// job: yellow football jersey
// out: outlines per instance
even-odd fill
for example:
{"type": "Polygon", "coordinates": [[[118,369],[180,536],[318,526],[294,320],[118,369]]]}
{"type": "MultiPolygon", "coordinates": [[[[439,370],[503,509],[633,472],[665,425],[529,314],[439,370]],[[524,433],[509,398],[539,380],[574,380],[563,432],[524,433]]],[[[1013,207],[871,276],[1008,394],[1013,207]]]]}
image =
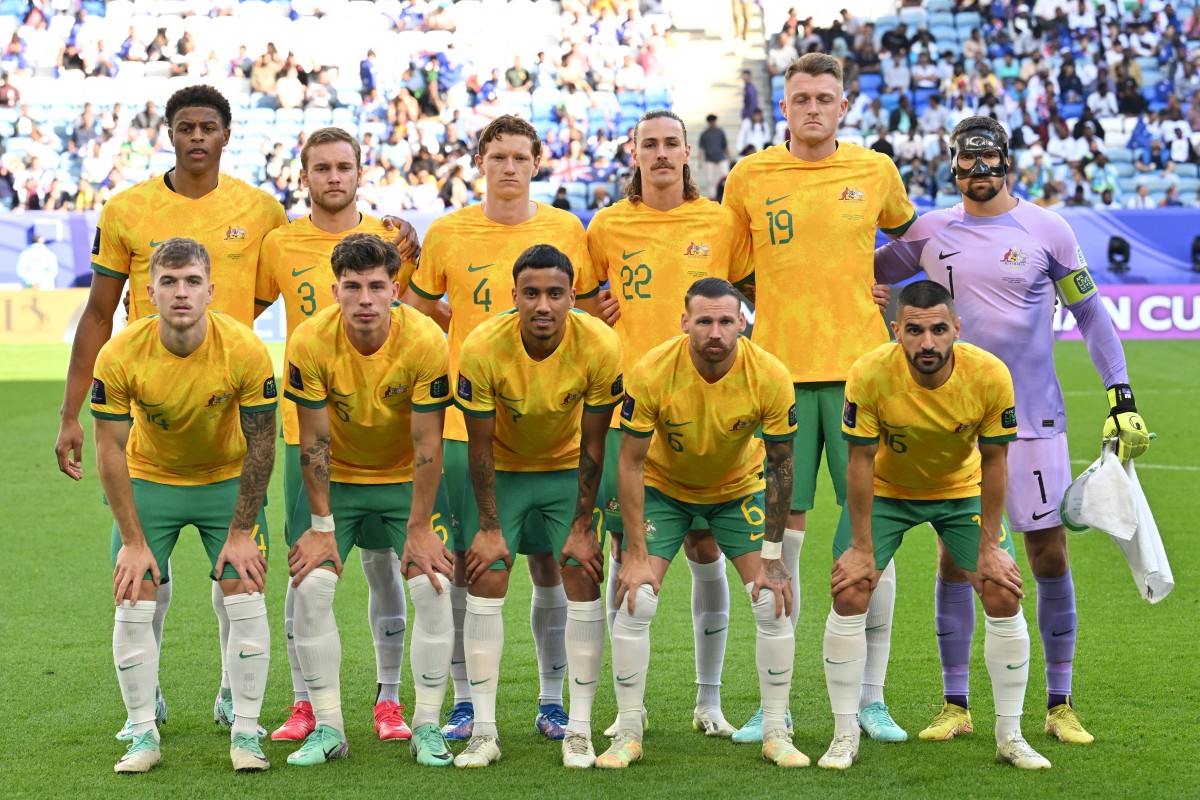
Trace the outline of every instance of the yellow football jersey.
{"type": "Polygon", "coordinates": [[[653,348],[629,371],[625,398],[620,415],[623,432],[639,437],[655,436],[645,462],[644,482],[680,501],[713,505],[746,496],[766,486],[762,474],[766,446],[754,433],[761,426],[763,439],[777,441],[793,439],[797,429],[793,386],[787,370],[780,360],[747,339],[739,338],[736,358],[729,372],[716,383],[708,383],[697,371],[690,357],[688,336],[682,335],[653,348]]]}
{"type": "MultiPolygon", "coordinates": [[[[269,233],[262,243],[254,301],[261,306],[271,306],[282,294],[286,313],[287,334],[289,338],[299,325],[318,311],[335,304],[331,287],[336,282],[330,262],[333,248],[347,236],[358,233],[373,233],[390,242],[395,232],[387,230],[378,218],[362,214],[359,225],[342,233],[328,233],[317,227],[309,216],[305,216],[269,233]]],[[[285,442],[292,445],[299,444],[296,409],[289,400],[282,403],[283,430],[285,442]]],[[[416,262],[403,262],[397,278],[402,293],[406,289],[416,262]]]]}
{"type": "Polygon", "coordinates": [[[980,495],[981,459],[975,442],[996,443],[1016,440],[1017,428],[1013,383],[1007,367],[996,356],[967,343],[954,344],[954,369],[947,382],[933,391],[922,387],[912,379],[904,349],[897,343],[888,343],[868,352],[853,365],[847,382],[842,431],[847,441],[863,444],[880,443],[875,460],[874,492],[877,496],[913,500],[935,500],[971,497],[980,495]]]}
{"type": "Polygon", "coordinates": [[[616,334],[601,321],[579,310],[566,315],[566,333],[554,354],[539,362],[529,357],[521,340],[519,315],[512,311],[481,324],[465,341],[461,355],[455,402],[462,412],[475,416],[495,417],[494,462],[497,471],[534,472],[574,469],[579,467],[581,418],[583,410],[612,411],[623,395],[620,342],[616,334]]]}
{"type": "MultiPolygon", "coordinates": [[[[702,197],[665,212],[624,200],[598,212],[587,227],[588,246],[597,284],[608,281],[622,313],[614,328],[620,337],[627,366],[637,364],[648,350],[680,333],[680,319],[687,290],[698,279],[715,277],[737,282],[749,274],[749,241],[729,209],[702,197]]],[[[613,427],[619,427],[619,419],[613,419],[613,427]]]]}
{"type": "Polygon", "coordinates": [[[195,351],[183,359],[166,350],[159,337],[160,318],[155,315],[134,322],[111,338],[98,353],[91,392],[91,412],[96,419],[133,420],[126,456],[131,477],[171,485],[205,485],[240,476],[246,447],[238,412],[272,411],[277,405],[277,390],[269,351],[252,330],[226,315],[209,311],[207,317],[205,342],[195,351]]]}
{"type": "Polygon", "coordinates": [[[347,338],[340,307],[336,305],[323,310],[299,326],[288,339],[285,397],[308,408],[328,408],[331,427],[331,481],[364,485],[411,482],[414,457],[411,434],[411,414],[442,409],[451,404],[446,337],[437,324],[414,309],[403,305],[392,307],[387,342],[369,357],[358,352],[347,338]]]}
{"type": "Polygon", "coordinates": [[[852,364],[861,354],[890,339],[884,322],[871,296],[876,228],[893,235],[903,232],[917,217],[895,166],[887,156],[842,141],[833,155],[814,163],[795,158],[784,143],[740,159],[727,179],[724,200],[751,238],[751,257],[757,293],[753,339],[783,361],[796,382],[844,381],[852,364]]]}
{"type": "MultiPolygon", "coordinates": [[[[538,203],[536,214],[527,222],[513,226],[493,222],[484,215],[481,205],[470,206],[437,219],[430,225],[423,244],[420,262],[410,284],[416,293],[428,299],[439,299],[447,293],[452,313],[449,334],[451,373],[457,374],[461,349],[467,336],[482,323],[512,309],[512,266],[523,251],[536,244],[551,243],[569,258],[574,269],[577,296],[590,296],[598,291],[589,257],[585,232],[579,219],[568,212],[538,203]]],[[[453,409],[447,412],[445,437],[466,442],[466,429],[460,411],[453,409]]]]}
{"type": "Polygon", "coordinates": [[[144,287],[149,284],[149,264],[153,249],[168,238],[183,237],[199,241],[208,250],[215,289],[211,310],[219,311],[248,326],[253,326],[255,281],[262,241],[268,232],[289,222],[286,213],[277,198],[230,175],[220,174],[216,189],[195,201],[176,193],[169,184],[170,173],[149,179],[117,194],[102,209],[92,251],[92,270],[122,280],[130,280],[130,322],[155,313],[144,287]]]}

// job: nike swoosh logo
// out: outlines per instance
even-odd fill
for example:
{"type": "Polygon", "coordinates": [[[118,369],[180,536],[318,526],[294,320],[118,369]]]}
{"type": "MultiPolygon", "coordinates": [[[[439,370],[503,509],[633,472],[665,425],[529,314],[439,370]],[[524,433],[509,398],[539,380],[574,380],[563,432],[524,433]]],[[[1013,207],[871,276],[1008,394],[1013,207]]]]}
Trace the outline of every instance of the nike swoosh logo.
{"type": "Polygon", "coordinates": [[[1032,519],[1036,521],[1041,519],[1054,513],[1054,509],[1050,511],[1044,512],[1040,514],[1036,513],[1032,515],[1032,519]]]}
{"type": "Polygon", "coordinates": [[[577,685],[584,686],[591,685],[597,683],[597,680],[590,681],[586,682],[581,681],[577,678],[573,679],[577,685]]]}
{"type": "Polygon", "coordinates": [[[298,277],[303,274],[316,268],[315,266],[304,269],[298,270],[293,268],[291,272],[292,277],[298,277]]]}
{"type": "Polygon", "coordinates": [[[163,244],[163,241],[157,241],[151,240],[150,243],[151,248],[155,248],[163,244]]]}
{"type": "Polygon", "coordinates": [[[942,637],[950,635],[954,633],[954,631],[949,631],[945,632],[936,632],[936,636],[938,637],[942,637]]]}
{"type": "Polygon", "coordinates": [[[785,674],[791,670],[788,668],[778,671],[768,668],[768,674],[772,676],[776,676],[785,674]]]}
{"type": "Polygon", "coordinates": [[[310,684],[320,680],[320,676],[316,676],[310,677],[301,675],[306,684],[310,684]]]}
{"type": "Polygon", "coordinates": [[[864,630],[869,631],[881,629],[887,627],[887,623],[883,623],[875,626],[868,627],[864,630]]]}
{"type": "Polygon", "coordinates": [[[665,424],[669,427],[680,427],[692,424],[691,422],[683,422],[677,423],[669,420],[665,420],[665,424]]]}
{"type": "Polygon", "coordinates": [[[289,633],[285,635],[288,640],[293,640],[294,638],[293,634],[289,633]]]}
{"type": "Polygon", "coordinates": [[[470,264],[467,268],[468,272],[474,272],[482,270],[490,267],[494,265],[494,262],[487,264],[478,266],[474,266],[470,264]]]}
{"type": "Polygon", "coordinates": [[[881,419],[880,424],[884,427],[897,430],[905,429],[909,426],[904,426],[894,425],[881,419]]]}
{"type": "Polygon", "coordinates": [[[480,680],[471,680],[469,685],[473,686],[480,685],[489,681],[491,679],[482,679],[480,680]]]}
{"type": "Polygon", "coordinates": [[[1065,635],[1074,631],[1076,628],[1072,628],[1062,631],[1052,631],[1052,636],[1057,637],[1065,635]]]}
{"type": "Polygon", "coordinates": [[[790,197],[790,194],[774,198],[768,198],[765,205],[770,206],[787,198],[790,197]]]}
{"type": "Polygon", "coordinates": [[[446,674],[444,673],[440,675],[432,676],[422,673],[421,678],[426,681],[433,682],[441,680],[445,678],[446,674]]]}
{"type": "Polygon", "coordinates": [[[385,637],[389,637],[404,633],[405,628],[401,628],[401,629],[393,631],[385,629],[385,637]]]}
{"type": "Polygon", "coordinates": [[[720,628],[712,630],[705,628],[703,633],[707,636],[715,635],[717,633],[727,630],[727,626],[725,626],[720,628]]]}
{"type": "Polygon", "coordinates": [[[1016,670],[1020,669],[1028,664],[1029,659],[1027,659],[1019,664],[1013,665],[1011,664],[1007,665],[1007,669],[1012,670],[1016,670]]]}
{"type": "Polygon", "coordinates": [[[853,663],[857,659],[841,660],[832,660],[828,658],[825,658],[825,663],[833,665],[840,665],[844,664],[853,663]]]}
{"type": "Polygon", "coordinates": [[[160,406],[164,405],[165,401],[162,403],[152,404],[143,402],[139,404],[144,408],[160,407],[160,406]]]}
{"type": "Polygon", "coordinates": [[[353,392],[347,393],[342,393],[331,387],[330,392],[339,397],[349,397],[353,396],[353,392]]]}
{"type": "Polygon", "coordinates": [[[566,668],[567,664],[563,663],[564,664],[553,665],[552,667],[552,671],[557,671],[566,668]]]}
{"type": "Polygon", "coordinates": [[[645,251],[643,250],[634,251],[629,253],[622,252],[622,259],[625,260],[629,259],[645,251]]]}
{"type": "Polygon", "coordinates": [[[763,538],[765,535],[765,531],[758,534],[751,533],[749,537],[751,541],[756,541],[763,538]]]}
{"type": "Polygon", "coordinates": [[[127,665],[118,665],[118,670],[122,672],[133,668],[142,665],[143,662],[136,662],[138,663],[127,665]]]}
{"type": "Polygon", "coordinates": [[[625,682],[633,679],[639,673],[635,671],[635,672],[625,676],[617,675],[615,680],[618,682],[625,682]]]}
{"type": "Polygon", "coordinates": [[[953,256],[961,253],[963,251],[956,251],[949,253],[945,253],[939,250],[939,260],[944,260],[953,256]]]}
{"type": "Polygon", "coordinates": [[[340,743],[333,746],[324,752],[327,759],[330,759],[334,757],[334,755],[340,751],[343,745],[340,743]]]}
{"type": "Polygon", "coordinates": [[[451,665],[465,664],[465,660],[451,660],[451,665]]]}
{"type": "Polygon", "coordinates": [[[247,653],[244,651],[239,651],[239,656],[241,659],[245,659],[262,656],[265,652],[247,653]]]}

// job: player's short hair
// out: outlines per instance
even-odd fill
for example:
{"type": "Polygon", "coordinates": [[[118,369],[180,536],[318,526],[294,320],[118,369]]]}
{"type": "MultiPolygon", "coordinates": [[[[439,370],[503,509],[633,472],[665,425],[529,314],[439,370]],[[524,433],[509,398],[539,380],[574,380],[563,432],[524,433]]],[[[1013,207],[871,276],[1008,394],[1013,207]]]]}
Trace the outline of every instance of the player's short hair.
{"type": "MultiPolygon", "coordinates": [[[[667,109],[653,109],[643,113],[633,128],[633,143],[636,151],[638,140],[638,133],[641,123],[660,118],[669,118],[678,122],[682,130],[684,146],[688,145],[686,124],[678,115],[667,109]]],[[[635,167],[631,172],[629,180],[625,186],[625,193],[630,202],[636,204],[641,201],[642,191],[642,180],[640,167],[635,167]]],[[[700,196],[699,188],[692,179],[690,165],[685,164],[683,168],[684,196],[685,201],[694,200],[700,196]]]]}
{"type": "Polygon", "coordinates": [[[1006,151],[1009,145],[1009,137],[1003,125],[992,117],[980,115],[967,116],[956,124],[950,134],[949,141],[952,145],[965,131],[982,129],[987,131],[1006,151]]]}
{"type": "Polygon", "coordinates": [[[354,153],[357,166],[361,167],[361,147],[358,139],[339,127],[325,127],[314,130],[307,138],[301,149],[300,155],[302,167],[307,170],[308,166],[308,157],[312,148],[323,144],[339,142],[344,142],[349,144],[354,153]]]}
{"type": "Polygon", "coordinates": [[[215,88],[209,85],[193,85],[181,89],[172,94],[165,107],[165,117],[169,127],[173,125],[174,118],[177,112],[185,108],[194,107],[206,107],[214,109],[220,115],[224,128],[230,129],[232,121],[232,113],[228,100],[215,88]]]}
{"type": "Polygon", "coordinates": [[[740,295],[732,284],[725,279],[714,277],[707,277],[695,281],[689,288],[685,296],[685,310],[689,307],[691,299],[698,296],[710,299],[719,299],[725,297],[732,297],[738,300],[740,310],[740,295]]]}
{"type": "Polygon", "coordinates": [[[575,273],[572,264],[568,256],[557,248],[549,244],[537,244],[528,248],[518,257],[513,266],[512,272],[514,285],[521,273],[529,269],[556,269],[566,274],[570,284],[574,285],[575,273]]]}
{"type": "Polygon", "coordinates": [[[498,117],[486,126],[478,136],[477,154],[481,157],[485,155],[488,144],[502,135],[524,136],[530,139],[532,155],[536,159],[540,159],[542,148],[541,140],[535,127],[527,121],[514,115],[506,114],[498,117]]]}
{"type": "Polygon", "coordinates": [[[362,273],[381,266],[386,268],[389,278],[394,279],[399,272],[401,260],[399,252],[395,245],[374,234],[358,233],[348,235],[337,244],[331,253],[331,264],[335,277],[340,281],[347,271],[362,273]]]}
{"type": "Polygon", "coordinates": [[[822,75],[830,75],[834,77],[840,86],[843,81],[843,69],[840,60],[828,54],[816,52],[811,52],[803,55],[791,62],[785,70],[785,85],[796,74],[804,74],[814,77],[818,77],[822,75]]]}
{"type": "Polygon", "coordinates": [[[158,272],[164,269],[176,269],[195,263],[201,264],[207,277],[211,277],[211,265],[209,253],[203,244],[192,239],[181,237],[175,237],[166,240],[154,249],[149,264],[149,271],[152,278],[158,272]]]}
{"type": "Polygon", "coordinates": [[[906,285],[900,293],[898,301],[898,309],[909,307],[927,309],[942,305],[946,305],[952,316],[956,313],[953,297],[947,288],[933,280],[919,280],[906,285]]]}

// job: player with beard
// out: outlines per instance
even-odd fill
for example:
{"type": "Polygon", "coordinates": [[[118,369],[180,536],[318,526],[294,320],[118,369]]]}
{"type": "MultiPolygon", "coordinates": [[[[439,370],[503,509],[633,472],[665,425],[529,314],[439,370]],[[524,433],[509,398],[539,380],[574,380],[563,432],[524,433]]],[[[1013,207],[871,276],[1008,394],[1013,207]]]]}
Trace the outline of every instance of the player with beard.
{"type": "MultiPolygon", "coordinates": [[[[1007,515],[1012,528],[1023,532],[1027,558],[1038,585],[1037,618],[1044,649],[1048,702],[1045,731],[1068,743],[1089,744],[1094,738],[1081,725],[1072,703],[1072,671],[1077,632],[1075,594],[1059,507],[1071,479],[1064,402],[1053,360],[1053,316],[1059,299],[1074,316],[1108,395],[1110,409],[1102,435],[1118,439],[1118,454],[1124,461],[1142,454],[1149,444],[1146,426],[1138,414],[1129,382],[1123,349],[1071,229],[1060,216],[1010,195],[1006,179],[1011,167],[1007,135],[999,122],[977,115],[959,122],[950,136],[952,165],[963,200],[959,206],[926,214],[898,240],[876,251],[876,275],[881,282],[894,283],[922,271],[948,289],[963,318],[963,338],[999,357],[1011,370],[1018,403],[1018,439],[1009,449],[1007,515]]],[[[935,619],[943,671],[945,705],[920,737],[942,741],[972,730],[968,701],[968,672],[975,611],[969,581],[942,547],[935,596],[935,619]]]]}

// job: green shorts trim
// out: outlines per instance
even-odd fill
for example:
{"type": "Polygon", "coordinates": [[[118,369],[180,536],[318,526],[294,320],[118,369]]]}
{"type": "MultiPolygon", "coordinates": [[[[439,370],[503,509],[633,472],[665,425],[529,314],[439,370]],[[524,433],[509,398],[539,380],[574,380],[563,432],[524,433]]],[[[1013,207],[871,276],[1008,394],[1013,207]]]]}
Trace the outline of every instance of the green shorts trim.
{"type": "MultiPolygon", "coordinates": [[[[495,472],[495,492],[502,533],[511,555],[552,553],[557,560],[570,532],[578,494],[578,469],[544,472],[495,472]]],[[[469,548],[479,530],[479,515],[472,485],[468,481],[462,532],[463,551],[469,548]]],[[[604,515],[599,508],[593,508],[591,526],[602,549],[605,541],[604,515]]],[[[497,560],[489,569],[506,569],[503,560],[497,560]]],[[[568,559],[568,565],[578,565],[573,559],[568,559]]]]}
{"type": "Polygon", "coordinates": [[[738,499],[712,504],[691,503],[678,500],[651,486],[646,486],[644,492],[644,515],[646,522],[646,543],[649,554],[671,561],[677,554],[688,531],[695,529],[695,520],[704,520],[721,550],[731,560],[747,553],[760,551],[765,531],[765,506],[763,489],[738,499]]]}
{"type": "Polygon", "coordinates": [[[814,507],[817,476],[823,451],[834,490],[837,504],[844,507],[846,492],[846,476],[848,465],[848,446],[842,437],[841,426],[844,403],[845,384],[841,382],[794,384],[794,390],[798,427],[794,442],[793,460],[794,476],[791,509],[795,511],[808,511],[814,507]]]}
{"type": "MultiPolygon", "coordinates": [[[[926,522],[930,524],[941,538],[954,561],[962,570],[976,571],[980,537],[981,500],[979,496],[946,500],[902,500],[875,496],[872,508],[872,538],[877,569],[884,569],[897,551],[907,531],[926,522]]],[[[849,509],[843,507],[833,545],[833,556],[835,560],[850,547],[852,540],[849,509]]],[[[1001,524],[1001,546],[1015,559],[1012,535],[1006,519],[1001,524]]]]}
{"type": "MultiPolygon", "coordinates": [[[[604,512],[604,522],[607,532],[619,535],[624,531],[618,499],[618,469],[620,445],[623,433],[629,433],[634,436],[652,435],[610,428],[606,436],[605,459],[603,469],[601,490],[598,499],[598,504],[604,512]]],[[[693,519],[690,531],[709,531],[709,524],[705,518],[698,516],[693,519]]]]}
{"type": "MultiPolygon", "coordinates": [[[[196,486],[179,486],[158,483],[136,478],[131,479],[135,507],[147,542],[159,568],[162,583],[169,583],[168,562],[184,526],[191,525],[197,527],[212,567],[209,576],[214,580],[238,579],[238,572],[227,564],[219,577],[215,571],[217,559],[226,542],[239,491],[240,478],[236,477],[215,483],[196,486]]],[[[269,537],[264,509],[260,509],[253,534],[264,557],[269,556],[269,537]]],[[[114,566],[122,544],[118,525],[114,521],[111,540],[111,558],[114,566]]],[[[152,577],[148,571],[143,579],[151,581],[152,577]]]]}
{"type": "MultiPolygon", "coordinates": [[[[285,445],[284,472],[285,541],[289,548],[311,527],[311,511],[301,471],[299,445],[285,445]]],[[[391,540],[378,515],[374,514],[364,518],[359,528],[358,537],[352,544],[360,548],[375,550],[392,548],[391,540]]],[[[339,533],[341,527],[338,519],[339,533]]]]}

